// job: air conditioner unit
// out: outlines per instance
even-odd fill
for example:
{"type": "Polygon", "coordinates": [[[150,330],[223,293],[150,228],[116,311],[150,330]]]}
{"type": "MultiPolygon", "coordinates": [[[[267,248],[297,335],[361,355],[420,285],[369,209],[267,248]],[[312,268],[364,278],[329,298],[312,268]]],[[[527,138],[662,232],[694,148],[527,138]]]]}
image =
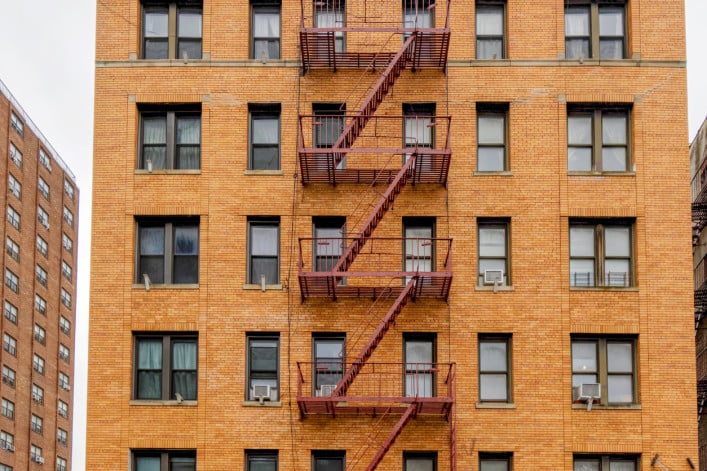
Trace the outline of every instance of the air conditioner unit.
{"type": "Polygon", "coordinates": [[[576,401],[584,401],[597,399],[601,399],[601,385],[598,383],[586,383],[574,388],[573,393],[573,399],[576,401]]]}
{"type": "Polygon", "coordinates": [[[330,385],[321,385],[319,389],[316,392],[316,396],[321,397],[331,397],[336,387],[335,383],[330,385]]]}
{"type": "Polygon", "coordinates": [[[6,441],[1,441],[0,444],[0,448],[7,450],[11,452],[14,452],[15,448],[13,444],[9,443],[6,441]]]}
{"type": "Polygon", "coordinates": [[[32,399],[37,402],[42,402],[42,397],[40,395],[33,393],[32,395],[32,399]]]}
{"type": "Polygon", "coordinates": [[[501,285],[503,284],[503,279],[504,275],[503,270],[484,270],[484,285],[494,285],[496,284],[501,285]]]}
{"type": "Polygon", "coordinates": [[[36,455],[32,454],[34,455],[31,455],[31,461],[35,462],[39,464],[44,464],[44,459],[42,456],[36,455]]]}
{"type": "Polygon", "coordinates": [[[260,401],[270,401],[271,399],[270,395],[271,391],[271,385],[254,385],[252,388],[252,396],[256,399],[260,401]]]}

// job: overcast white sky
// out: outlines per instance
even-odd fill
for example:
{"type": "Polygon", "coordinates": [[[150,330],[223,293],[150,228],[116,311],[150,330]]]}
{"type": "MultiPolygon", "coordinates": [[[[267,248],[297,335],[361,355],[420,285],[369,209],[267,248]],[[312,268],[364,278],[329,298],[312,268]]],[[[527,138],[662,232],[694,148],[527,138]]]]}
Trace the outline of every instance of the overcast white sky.
{"type": "MultiPolygon", "coordinates": [[[[76,335],[76,366],[75,385],[73,471],[84,471],[85,413],[90,245],[93,115],[93,89],[95,46],[95,0],[0,0],[0,77],[32,119],[76,175],[81,193],[79,226],[80,230],[76,335]]],[[[689,116],[689,138],[693,139],[707,112],[707,0],[686,0],[689,116]]]]}

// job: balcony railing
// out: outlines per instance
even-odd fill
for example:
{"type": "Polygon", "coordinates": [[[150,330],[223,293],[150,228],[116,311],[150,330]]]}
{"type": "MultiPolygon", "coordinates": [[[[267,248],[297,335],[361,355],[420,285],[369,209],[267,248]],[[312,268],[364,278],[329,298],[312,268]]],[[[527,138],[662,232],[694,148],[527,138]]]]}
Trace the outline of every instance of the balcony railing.
{"type": "Polygon", "coordinates": [[[707,254],[700,261],[694,271],[694,289],[696,292],[705,290],[707,287],[706,280],[707,282],[707,254]]]}
{"type": "Polygon", "coordinates": [[[396,293],[402,291],[406,280],[415,275],[419,278],[414,296],[447,298],[452,277],[451,254],[452,239],[440,238],[372,238],[368,239],[348,271],[332,271],[345,249],[356,238],[300,238],[299,280],[303,298],[310,296],[355,297],[375,297],[385,292],[396,293]]]}
{"type": "Polygon", "coordinates": [[[348,389],[345,396],[332,396],[336,383],[351,364],[326,362],[326,363],[308,362],[298,362],[298,377],[297,398],[301,414],[331,414],[340,415],[373,414],[389,412],[403,413],[409,404],[416,403],[419,408],[418,414],[439,415],[448,416],[455,398],[455,363],[366,363],[348,389]]]}

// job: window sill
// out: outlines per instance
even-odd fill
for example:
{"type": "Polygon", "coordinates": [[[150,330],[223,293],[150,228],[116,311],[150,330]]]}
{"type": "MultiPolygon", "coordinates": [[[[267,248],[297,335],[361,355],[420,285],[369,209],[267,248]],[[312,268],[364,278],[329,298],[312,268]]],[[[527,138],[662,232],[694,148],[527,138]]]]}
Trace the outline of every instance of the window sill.
{"type": "Polygon", "coordinates": [[[245,170],[243,175],[254,176],[281,176],[283,175],[283,171],[281,170],[245,170]]]}
{"type": "Polygon", "coordinates": [[[515,403],[493,402],[476,402],[476,409],[516,409],[515,403]]]}
{"type": "Polygon", "coordinates": [[[281,401],[265,401],[261,402],[256,400],[255,401],[245,400],[247,401],[243,401],[242,406],[247,407],[282,407],[282,405],[281,401]]]}
{"type": "Polygon", "coordinates": [[[570,286],[570,291],[614,291],[637,292],[639,291],[638,287],[634,286],[628,287],[622,287],[600,286],[588,287],[570,286]]]}
{"type": "MultiPolygon", "coordinates": [[[[262,290],[262,288],[260,284],[244,284],[243,286],[243,290],[262,290]]],[[[265,290],[281,290],[283,289],[281,284],[273,284],[271,285],[267,285],[265,286],[265,290]]]]}
{"type": "Polygon", "coordinates": [[[509,292],[515,291],[515,287],[511,285],[502,285],[498,286],[488,285],[476,285],[475,288],[476,291],[483,291],[500,292],[504,291],[509,292]]]}
{"type": "MultiPolygon", "coordinates": [[[[592,410],[642,410],[642,406],[639,404],[613,405],[606,405],[592,404],[592,410]]],[[[585,410],[586,412],[587,406],[584,402],[580,404],[572,404],[572,410],[585,410]]]]}
{"type": "Polygon", "coordinates": [[[130,406],[169,406],[190,407],[194,407],[198,405],[198,402],[195,400],[184,400],[180,402],[176,400],[130,400],[130,406]]]}
{"type": "Polygon", "coordinates": [[[201,169],[159,169],[150,171],[146,169],[135,169],[134,173],[141,175],[185,175],[183,174],[192,175],[196,175],[201,174],[201,169]]]}
{"type": "MultiPolygon", "coordinates": [[[[158,290],[177,289],[175,290],[194,289],[198,289],[200,284],[150,284],[150,289],[158,290]]],[[[141,289],[146,291],[144,283],[136,283],[132,285],[132,289],[141,289]]]]}
{"type": "Polygon", "coordinates": [[[510,171],[505,170],[503,171],[474,171],[473,176],[512,176],[512,172],[510,171]]]}
{"type": "Polygon", "coordinates": [[[615,176],[620,177],[636,177],[636,171],[614,172],[609,172],[587,171],[568,171],[568,176],[603,177],[611,177],[615,176]]]}

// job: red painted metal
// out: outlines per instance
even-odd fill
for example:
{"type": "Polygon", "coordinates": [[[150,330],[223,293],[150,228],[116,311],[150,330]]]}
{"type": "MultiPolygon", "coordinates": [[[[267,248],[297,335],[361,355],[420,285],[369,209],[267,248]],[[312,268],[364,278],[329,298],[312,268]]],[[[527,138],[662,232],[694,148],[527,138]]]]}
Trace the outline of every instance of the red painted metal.
{"type": "Polygon", "coordinates": [[[409,421],[417,415],[417,404],[413,403],[408,406],[406,411],[396,424],[372,460],[367,467],[365,471],[374,471],[380,463],[385,455],[393,444],[409,421]]]}

